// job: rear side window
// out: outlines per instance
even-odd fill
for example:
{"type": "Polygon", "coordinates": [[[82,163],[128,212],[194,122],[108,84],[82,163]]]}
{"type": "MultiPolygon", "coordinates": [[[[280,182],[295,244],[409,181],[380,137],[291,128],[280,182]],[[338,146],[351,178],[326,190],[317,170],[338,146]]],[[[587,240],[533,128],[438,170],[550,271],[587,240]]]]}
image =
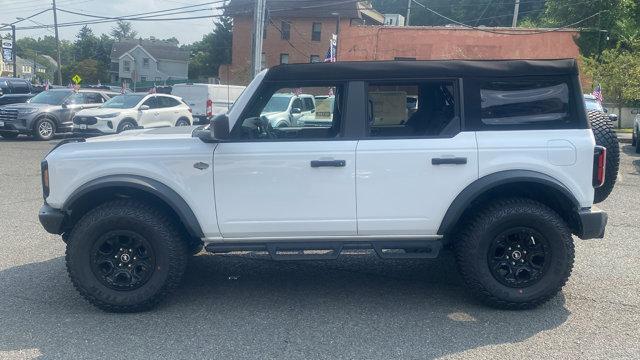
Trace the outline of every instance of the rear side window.
{"type": "Polygon", "coordinates": [[[30,88],[27,82],[21,81],[10,80],[9,82],[10,82],[12,88],[12,92],[16,94],[25,94],[30,92],[30,88]]]}
{"type": "Polygon", "coordinates": [[[315,109],[314,103],[312,98],[303,98],[304,107],[303,107],[302,111],[310,111],[315,109]]]}
{"type": "Polygon", "coordinates": [[[173,98],[161,96],[158,96],[157,98],[159,105],[160,108],[165,108],[172,107],[180,105],[179,101],[173,98]]]}
{"type": "Polygon", "coordinates": [[[565,128],[574,121],[571,104],[570,87],[568,83],[562,79],[502,79],[482,82],[480,86],[481,106],[481,118],[482,126],[488,130],[507,127],[512,129],[529,128],[565,128]]]}

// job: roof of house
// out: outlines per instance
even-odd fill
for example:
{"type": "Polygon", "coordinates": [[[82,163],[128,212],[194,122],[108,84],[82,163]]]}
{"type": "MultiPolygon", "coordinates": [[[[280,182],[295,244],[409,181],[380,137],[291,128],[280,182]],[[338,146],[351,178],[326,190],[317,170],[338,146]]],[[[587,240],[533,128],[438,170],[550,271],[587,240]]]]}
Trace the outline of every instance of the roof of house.
{"type": "Polygon", "coordinates": [[[180,49],[173,43],[157,40],[151,40],[136,39],[132,40],[125,40],[115,43],[112,48],[111,57],[112,60],[119,59],[124,54],[139,45],[156,59],[180,61],[188,61],[189,57],[189,52],[180,49]]]}
{"type": "Polygon", "coordinates": [[[482,76],[523,76],[546,75],[552,76],[569,75],[574,75],[578,73],[576,59],[562,59],[560,60],[439,60],[417,61],[364,61],[278,65],[269,69],[263,81],[288,81],[293,82],[303,80],[325,81],[362,80],[390,78],[397,79],[417,79],[436,76],[441,77],[482,76]]]}
{"type": "MultiPolygon", "coordinates": [[[[363,15],[382,22],[385,17],[372,8],[370,2],[366,1],[323,0],[268,0],[266,6],[270,17],[322,18],[327,17],[335,18],[338,15],[345,18],[361,18],[363,15]]],[[[234,16],[244,15],[251,16],[255,7],[255,0],[231,0],[225,11],[225,15],[234,16]]]]}

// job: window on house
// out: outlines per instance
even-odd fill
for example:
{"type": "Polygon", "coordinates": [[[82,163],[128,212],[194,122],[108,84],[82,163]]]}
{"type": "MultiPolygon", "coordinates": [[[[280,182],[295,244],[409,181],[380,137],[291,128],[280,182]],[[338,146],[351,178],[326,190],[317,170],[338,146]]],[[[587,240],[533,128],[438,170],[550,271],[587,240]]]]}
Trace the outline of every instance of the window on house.
{"type": "Polygon", "coordinates": [[[141,83],[142,82],[148,81],[147,80],[146,76],[141,76],[140,79],[141,83]]]}
{"type": "Polygon", "coordinates": [[[148,68],[150,63],[150,59],[148,58],[143,58],[143,66],[144,68],[148,68]]]}
{"type": "Polygon", "coordinates": [[[130,61],[126,60],[124,60],[123,63],[123,71],[128,72],[130,72],[130,68],[131,64],[130,61]]]}
{"type": "Polygon", "coordinates": [[[266,52],[265,54],[264,51],[261,55],[261,69],[265,69],[267,66],[266,52]]]}
{"type": "Polygon", "coordinates": [[[267,37],[267,30],[268,28],[269,22],[267,19],[264,23],[263,32],[263,39],[266,39],[267,37]]]}
{"type": "Polygon", "coordinates": [[[289,40],[290,38],[290,23],[285,21],[281,21],[281,39],[284,40],[289,40]]]}
{"type": "Polygon", "coordinates": [[[322,25],[323,24],[314,22],[312,25],[312,33],[311,40],[314,41],[321,41],[321,31],[322,25]]]}
{"type": "Polygon", "coordinates": [[[280,55],[280,64],[288,64],[289,62],[289,54],[283,53],[281,54],[280,55]]]}
{"type": "Polygon", "coordinates": [[[310,63],[316,63],[320,62],[320,58],[319,55],[310,55],[310,63]]]}
{"type": "Polygon", "coordinates": [[[368,136],[373,137],[424,137],[451,136],[458,132],[460,127],[460,121],[457,115],[455,87],[453,81],[430,81],[417,83],[392,83],[370,84],[368,91],[368,136]]]}

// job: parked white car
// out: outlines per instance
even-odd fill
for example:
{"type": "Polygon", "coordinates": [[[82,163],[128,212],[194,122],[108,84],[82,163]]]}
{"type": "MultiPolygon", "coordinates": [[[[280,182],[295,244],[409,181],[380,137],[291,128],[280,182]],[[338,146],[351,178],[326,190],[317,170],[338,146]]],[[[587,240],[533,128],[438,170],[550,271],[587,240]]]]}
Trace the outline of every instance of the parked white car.
{"type": "Polygon", "coordinates": [[[245,86],[224,85],[216,84],[196,83],[174,84],[171,93],[176,96],[181,97],[187,105],[191,107],[193,116],[197,123],[208,123],[213,116],[220,114],[226,113],[244,90],[245,86]]]}
{"type": "Polygon", "coordinates": [[[305,94],[296,95],[292,93],[278,93],[272,96],[260,115],[266,117],[273,128],[292,127],[300,126],[302,123],[298,123],[299,120],[313,116],[315,112],[315,100],[313,95],[305,94]]]}
{"type": "Polygon", "coordinates": [[[181,98],[175,96],[163,94],[129,93],[116,96],[107,101],[100,108],[83,110],[77,113],[73,119],[73,133],[98,135],[116,133],[136,128],[144,128],[186,126],[192,125],[193,119],[189,106],[183,102],[181,98]]]}

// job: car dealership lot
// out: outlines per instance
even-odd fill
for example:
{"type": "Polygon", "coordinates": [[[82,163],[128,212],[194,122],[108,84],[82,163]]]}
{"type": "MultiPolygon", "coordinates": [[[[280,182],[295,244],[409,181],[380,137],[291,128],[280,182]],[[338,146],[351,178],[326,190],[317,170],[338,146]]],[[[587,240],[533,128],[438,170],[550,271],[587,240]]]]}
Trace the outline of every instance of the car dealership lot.
{"type": "Polygon", "coordinates": [[[214,256],[202,254],[193,259],[181,288],[157,309],[141,314],[106,314],[90,305],[72,288],[64,266],[64,246],[59,237],[45,233],[38,222],[37,213],[42,201],[38,163],[55,142],[38,142],[22,137],[15,141],[0,141],[0,347],[0,358],[103,358],[298,358],[498,358],[503,357],[538,358],[640,358],[640,256],[640,157],[625,143],[621,163],[620,178],[612,195],[601,205],[610,215],[605,240],[576,241],[576,261],[573,274],[561,295],[539,308],[531,311],[498,311],[478,304],[466,294],[448,251],[438,260],[382,261],[370,254],[342,257],[337,261],[295,262],[275,262],[260,256],[214,256]]]}

